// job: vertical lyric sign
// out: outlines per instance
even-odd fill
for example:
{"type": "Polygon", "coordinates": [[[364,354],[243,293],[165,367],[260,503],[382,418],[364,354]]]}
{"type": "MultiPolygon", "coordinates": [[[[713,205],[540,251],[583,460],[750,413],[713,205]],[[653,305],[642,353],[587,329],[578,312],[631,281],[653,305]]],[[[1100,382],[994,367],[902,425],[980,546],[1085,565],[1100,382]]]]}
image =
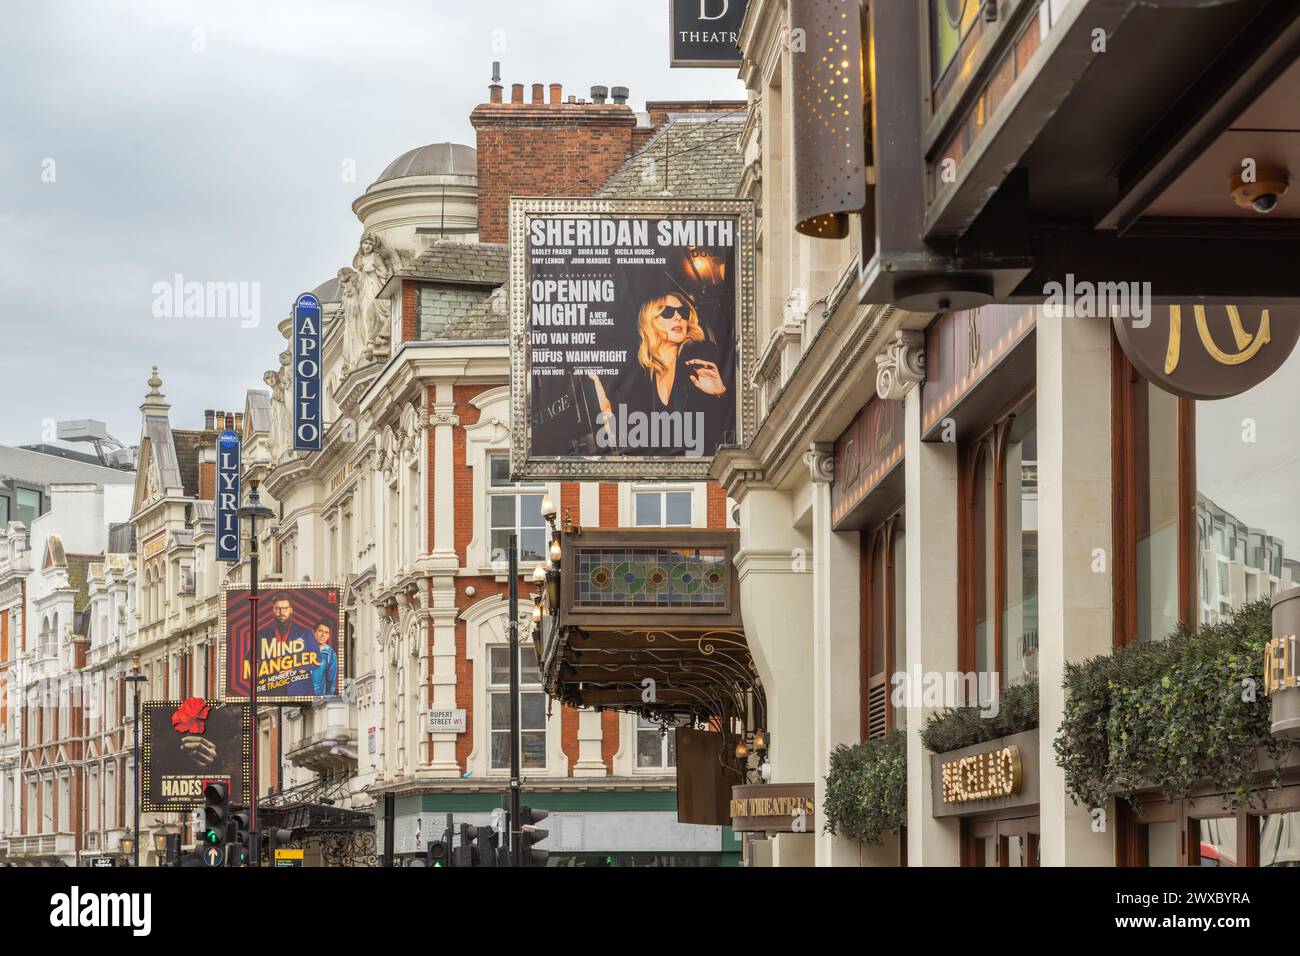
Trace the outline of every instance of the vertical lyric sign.
{"type": "Polygon", "coordinates": [[[742,366],[752,361],[752,205],[746,202],[697,200],[562,200],[556,213],[552,200],[515,200],[512,210],[512,297],[513,393],[516,423],[513,473],[528,477],[692,478],[704,476],[718,448],[739,442],[752,424],[752,392],[743,386],[742,366]]]}
{"type": "Polygon", "coordinates": [[[240,497],[241,465],[241,447],[239,435],[232,431],[224,431],[218,436],[216,451],[216,483],[215,504],[216,526],[216,560],[223,562],[237,563],[240,559],[240,543],[238,509],[240,497]]]}
{"type": "Polygon", "coordinates": [[[321,449],[322,431],[321,372],[322,312],[320,303],[314,295],[304,294],[297,298],[294,309],[293,359],[294,375],[294,438],[293,447],[295,451],[317,451],[321,449]]]}

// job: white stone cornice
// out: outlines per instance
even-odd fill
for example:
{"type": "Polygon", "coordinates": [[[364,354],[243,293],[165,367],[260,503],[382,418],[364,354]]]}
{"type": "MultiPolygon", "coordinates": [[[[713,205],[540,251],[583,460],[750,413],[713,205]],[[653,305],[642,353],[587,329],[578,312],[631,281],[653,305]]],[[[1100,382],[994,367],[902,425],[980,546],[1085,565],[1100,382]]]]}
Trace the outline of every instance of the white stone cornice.
{"type": "Polygon", "coordinates": [[[925,335],[923,331],[911,329],[900,329],[894,332],[894,337],[876,357],[877,373],[877,395],[883,400],[902,400],[910,389],[926,378],[925,335]]]}

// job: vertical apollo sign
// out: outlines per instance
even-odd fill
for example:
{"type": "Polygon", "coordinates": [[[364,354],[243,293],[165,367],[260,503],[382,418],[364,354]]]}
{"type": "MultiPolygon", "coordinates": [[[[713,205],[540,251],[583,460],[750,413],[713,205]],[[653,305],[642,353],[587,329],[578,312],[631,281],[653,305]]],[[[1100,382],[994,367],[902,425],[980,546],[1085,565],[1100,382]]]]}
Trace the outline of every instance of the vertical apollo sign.
{"type": "Polygon", "coordinates": [[[294,438],[293,447],[295,451],[320,451],[322,436],[321,368],[322,312],[319,300],[312,294],[302,294],[296,301],[294,311],[293,361],[294,365],[294,438]]]}
{"type": "Polygon", "coordinates": [[[241,465],[241,449],[239,435],[232,431],[224,431],[218,436],[216,450],[216,486],[215,507],[217,536],[216,541],[216,557],[218,561],[236,563],[240,560],[240,544],[238,511],[240,495],[241,465]]]}

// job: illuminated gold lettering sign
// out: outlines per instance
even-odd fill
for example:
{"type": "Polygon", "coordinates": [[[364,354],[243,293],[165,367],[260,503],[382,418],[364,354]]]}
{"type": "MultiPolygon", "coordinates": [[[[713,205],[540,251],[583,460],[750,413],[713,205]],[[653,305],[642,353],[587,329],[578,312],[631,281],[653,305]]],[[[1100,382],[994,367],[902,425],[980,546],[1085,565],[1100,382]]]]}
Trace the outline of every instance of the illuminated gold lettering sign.
{"type": "Polygon", "coordinates": [[[1142,322],[1130,316],[1116,316],[1112,321],[1124,353],[1144,378],[1166,391],[1194,400],[1213,400],[1240,394],[1268,378],[1287,360],[1300,337],[1300,306],[1240,307],[1234,304],[1172,304],[1150,310],[1142,322]]]}
{"type": "Polygon", "coordinates": [[[1018,746],[1012,745],[944,762],[941,767],[943,802],[949,804],[959,804],[1008,797],[1020,793],[1023,781],[1022,763],[1018,746]]]}

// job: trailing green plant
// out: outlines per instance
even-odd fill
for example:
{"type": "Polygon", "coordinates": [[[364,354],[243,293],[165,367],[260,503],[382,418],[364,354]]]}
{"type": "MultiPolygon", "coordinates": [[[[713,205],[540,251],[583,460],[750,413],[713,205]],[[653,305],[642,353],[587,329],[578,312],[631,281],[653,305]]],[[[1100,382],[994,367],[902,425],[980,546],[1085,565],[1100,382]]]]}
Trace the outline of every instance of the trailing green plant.
{"type": "Polygon", "coordinates": [[[931,752],[943,753],[1035,729],[1039,726],[1039,696],[1037,682],[1016,683],[1003,689],[998,696],[996,713],[989,713],[989,709],[978,706],[950,708],[930,714],[921,731],[922,741],[931,752]]]}
{"type": "Polygon", "coordinates": [[[1076,805],[1103,806],[1110,797],[1121,797],[1136,805],[1138,790],[1158,787],[1167,800],[1183,798],[1201,781],[1211,781],[1234,810],[1246,806],[1263,787],[1258,780],[1260,749],[1273,760],[1272,786],[1276,786],[1290,745],[1271,734],[1271,707],[1262,693],[1264,648],[1271,636],[1271,602],[1262,600],[1241,607],[1228,618],[1195,631],[1180,628],[1163,641],[1130,645],[1109,654],[1065,666],[1064,686],[1067,694],[1064,718],[1054,745],[1058,764],[1065,772],[1067,788],[1076,805]]]}
{"type": "Polygon", "coordinates": [[[832,751],[823,804],[824,830],[832,834],[840,834],[865,843],[879,845],[884,832],[897,831],[906,823],[907,793],[906,742],[902,731],[893,731],[883,737],[853,745],[839,745],[832,751]]]}

